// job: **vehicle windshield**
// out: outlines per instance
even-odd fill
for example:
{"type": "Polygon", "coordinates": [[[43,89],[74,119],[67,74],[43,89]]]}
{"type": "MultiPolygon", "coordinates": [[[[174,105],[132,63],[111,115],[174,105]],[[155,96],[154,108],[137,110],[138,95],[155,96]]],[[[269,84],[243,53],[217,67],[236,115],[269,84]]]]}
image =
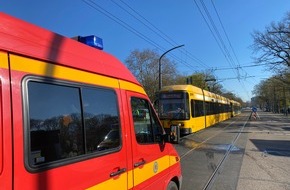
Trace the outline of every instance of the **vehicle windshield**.
{"type": "Polygon", "coordinates": [[[159,115],[160,119],[183,120],[188,119],[189,119],[189,108],[188,97],[187,93],[180,92],[178,93],[174,92],[176,93],[164,93],[160,94],[159,105],[159,115]]]}

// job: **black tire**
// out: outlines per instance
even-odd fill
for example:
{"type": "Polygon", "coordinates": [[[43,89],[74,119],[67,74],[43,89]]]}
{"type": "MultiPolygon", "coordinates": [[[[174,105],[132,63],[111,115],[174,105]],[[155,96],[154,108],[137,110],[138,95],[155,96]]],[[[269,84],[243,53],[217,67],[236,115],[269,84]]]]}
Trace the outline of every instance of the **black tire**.
{"type": "Polygon", "coordinates": [[[175,182],[171,181],[170,182],[167,187],[167,190],[178,190],[178,188],[175,182]]]}

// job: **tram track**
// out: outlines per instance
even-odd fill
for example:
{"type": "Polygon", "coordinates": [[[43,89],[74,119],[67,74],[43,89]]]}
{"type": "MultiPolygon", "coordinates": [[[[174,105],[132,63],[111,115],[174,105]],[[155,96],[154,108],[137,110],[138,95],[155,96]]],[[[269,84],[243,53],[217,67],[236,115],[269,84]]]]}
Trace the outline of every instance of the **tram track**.
{"type": "MultiPolygon", "coordinates": [[[[211,176],[209,178],[205,184],[203,188],[203,190],[206,190],[211,189],[211,188],[214,183],[216,178],[219,174],[220,169],[224,166],[223,165],[226,161],[228,157],[235,147],[235,145],[241,134],[244,130],[245,127],[249,120],[249,119],[245,121],[243,125],[240,129],[231,143],[229,147],[224,155],[220,161],[217,165],[211,176]]],[[[227,127],[230,126],[229,124],[227,127]]]]}
{"type": "MultiPolygon", "coordinates": [[[[238,140],[248,122],[248,114],[245,115],[242,115],[220,123],[216,125],[201,131],[182,137],[180,143],[175,145],[175,147],[179,153],[181,160],[184,174],[186,178],[184,184],[183,189],[186,190],[192,189],[192,185],[194,185],[194,189],[210,189],[215,184],[215,180],[220,172],[222,167],[228,167],[228,165],[224,165],[229,155],[231,155],[230,152],[234,153],[239,156],[244,146],[240,144],[242,141],[238,140]],[[194,172],[190,175],[187,175],[192,172],[194,172]],[[202,171],[201,173],[197,171],[202,171]]],[[[220,183],[218,179],[216,183],[220,183]]]]}
{"type": "MultiPolygon", "coordinates": [[[[231,126],[238,121],[240,121],[236,119],[236,120],[233,121],[224,127],[217,133],[216,133],[213,135],[198,143],[196,145],[186,152],[184,154],[180,155],[181,160],[182,159],[190,153],[195,150],[199,148],[213,138],[216,137],[223,132],[229,127],[231,126]]],[[[186,139],[186,136],[182,138],[181,142],[182,144],[182,141],[185,141],[189,139],[186,139]]],[[[200,132],[202,132],[201,130],[200,132]]],[[[247,121],[248,123],[248,120],[247,121]]]]}
{"type": "Polygon", "coordinates": [[[204,130],[185,136],[181,138],[181,143],[174,145],[178,152],[181,158],[181,162],[183,178],[182,190],[239,189],[245,189],[260,188],[269,189],[271,184],[271,189],[276,189],[281,186],[285,186],[289,190],[289,171],[289,136],[289,117],[282,116],[278,117],[274,114],[261,112],[261,118],[256,120],[249,120],[250,112],[245,111],[239,116],[225,121],[204,130]],[[265,183],[261,184],[265,179],[270,180],[265,183]]]}

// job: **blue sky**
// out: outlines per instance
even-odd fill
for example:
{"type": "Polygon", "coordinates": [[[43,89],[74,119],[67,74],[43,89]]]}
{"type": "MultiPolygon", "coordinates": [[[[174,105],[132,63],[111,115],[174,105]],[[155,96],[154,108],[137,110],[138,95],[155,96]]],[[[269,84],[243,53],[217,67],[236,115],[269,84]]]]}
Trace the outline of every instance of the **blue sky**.
{"type": "Polygon", "coordinates": [[[189,75],[197,71],[210,70],[227,91],[232,92],[246,101],[252,97],[253,86],[274,73],[267,72],[263,66],[255,67],[247,67],[253,64],[252,51],[249,47],[253,42],[251,34],[255,30],[262,31],[272,22],[280,21],[290,9],[290,0],[284,0],[194,0],[122,0],[53,0],[47,1],[25,0],[18,1],[14,0],[0,2],[0,11],[22,19],[68,37],[89,35],[94,34],[102,38],[104,43],[104,51],[114,55],[123,62],[133,50],[153,49],[162,54],[173,47],[184,44],[185,46],[170,52],[166,56],[176,62],[178,71],[182,74],[189,75]],[[242,68],[237,69],[237,65],[242,68]]]}

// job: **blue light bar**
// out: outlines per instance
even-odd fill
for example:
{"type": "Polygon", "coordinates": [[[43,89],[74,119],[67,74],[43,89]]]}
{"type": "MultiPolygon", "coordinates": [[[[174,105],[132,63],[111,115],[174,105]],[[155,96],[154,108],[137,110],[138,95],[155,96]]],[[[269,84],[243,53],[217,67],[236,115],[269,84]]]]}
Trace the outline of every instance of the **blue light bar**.
{"type": "Polygon", "coordinates": [[[102,39],[96,36],[92,35],[88,36],[86,36],[84,37],[78,36],[78,41],[90,46],[98,49],[103,50],[103,43],[102,39]]]}

